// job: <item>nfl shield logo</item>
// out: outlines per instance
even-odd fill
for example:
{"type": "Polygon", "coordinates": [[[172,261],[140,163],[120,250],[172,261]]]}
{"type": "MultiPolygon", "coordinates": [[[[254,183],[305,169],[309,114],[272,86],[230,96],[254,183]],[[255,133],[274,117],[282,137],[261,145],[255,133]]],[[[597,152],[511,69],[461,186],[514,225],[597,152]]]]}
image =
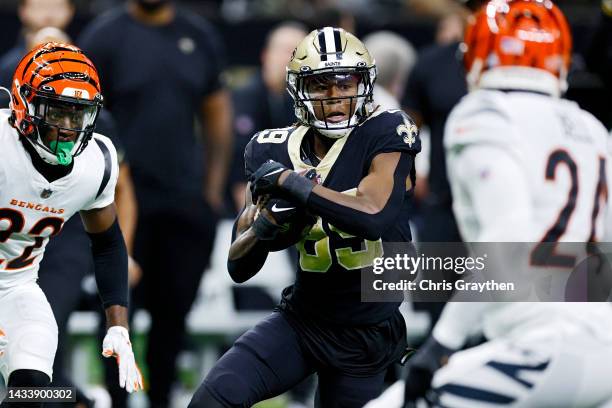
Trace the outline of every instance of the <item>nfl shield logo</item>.
{"type": "Polygon", "coordinates": [[[49,198],[52,194],[54,192],[50,189],[45,189],[41,192],[40,196],[41,198],[45,199],[49,198]]]}

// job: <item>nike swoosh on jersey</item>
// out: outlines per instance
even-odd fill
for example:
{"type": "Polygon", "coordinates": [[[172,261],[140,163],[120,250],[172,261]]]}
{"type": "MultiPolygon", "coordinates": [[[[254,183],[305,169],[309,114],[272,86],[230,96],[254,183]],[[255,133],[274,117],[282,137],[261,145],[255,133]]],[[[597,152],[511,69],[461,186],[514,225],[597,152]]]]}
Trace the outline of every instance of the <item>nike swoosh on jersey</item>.
{"type": "Polygon", "coordinates": [[[297,207],[292,207],[278,208],[276,203],[272,206],[271,211],[274,212],[282,212],[292,210],[296,208],[297,207]]]}

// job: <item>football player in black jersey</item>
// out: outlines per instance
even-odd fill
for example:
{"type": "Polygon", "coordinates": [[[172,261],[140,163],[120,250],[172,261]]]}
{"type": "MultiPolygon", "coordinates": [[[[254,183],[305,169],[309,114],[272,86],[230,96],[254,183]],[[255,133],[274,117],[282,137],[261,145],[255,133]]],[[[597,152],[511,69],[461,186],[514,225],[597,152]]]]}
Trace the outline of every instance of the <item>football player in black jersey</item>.
{"type": "Polygon", "coordinates": [[[400,111],[382,111],[372,105],[372,91],[376,73],[374,61],[361,41],[342,29],[326,27],[312,32],[298,45],[287,68],[287,87],[294,100],[298,123],[288,128],[261,131],[252,138],[245,151],[246,173],[250,180],[245,207],[235,224],[232,244],[228,258],[228,271],[235,282],[244,282],[258,272],[266,259],[270,246],[278,234],[287,212],[305,210],[316,217],[316,222],[297,246],[300,255],[296,283],[284,290],[282,302],[273,313],[238,339],[232,348],[217,362],[193,397],[190,407],[249,407],[259,401],[281,394],[312,373],[317,372],[319,379],[318,402],[321,407],[360,407],[381,392],[386,368],[401,357],[406,345],[405,325],[396,302],[361,302],[361,269],[372,265],[374,258],[382,256],[382,242],[405,242],[411,239],[408,223],[407,200],[414,184],[414,158],[421,148],[417,128],[409,117],[400,111]],[[318,183],[303,175],[315,169],[318,183]],[[270,206],[268,197],[281,200],[270,206]]]}

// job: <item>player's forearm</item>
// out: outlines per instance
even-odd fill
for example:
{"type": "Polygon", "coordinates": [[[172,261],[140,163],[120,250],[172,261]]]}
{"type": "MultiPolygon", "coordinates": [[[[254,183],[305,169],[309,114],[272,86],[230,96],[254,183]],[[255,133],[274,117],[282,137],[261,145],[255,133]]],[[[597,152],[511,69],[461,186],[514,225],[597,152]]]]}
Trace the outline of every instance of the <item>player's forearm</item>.
{"type": "Polygon", "coordinates": [[[233,261],[237,260],[246,256],[255,248],[260,241],[255,234],[254,230],[250,228],[244,232],[237,237],[232,243],[228,252],[228,260],[233,261]]]}
{"type": "Polygon", "coordinates": [[[238,283],[242,283],[246,281],[256,274],[261,268],[267,259],[268,251],[267,245],[258,238],[253,228],[251,228],[254,221],[254,215],[255,207],[253,206],[245,210],[239,215],[234,223],[232,231],[232,243],[228,255],[227,267],[231,278],[238,283]]]}
{"type": "Polygon", "coordinates": [[[128,307],[128,260],[127,249],[117,221],[115,221],[112,226],[105,231],[98,233],[88,233],[92,244],[91,248],[94,262],[94,272],[99,294],[105,309],[115,305],[128,307]]]}
{"type": "Polygon", "coordinates": [[[307,209],[327,220],[342,231],[371,240],[378,240],[392,224],[397,217],[405,194],[403,186],[395,186],[386,203],[381,209],[364,200],[360,202],[358,197],[341,197],[341,193],[321,195],[316,191],[311,194],[307,202],[307,209]]]}
{"type": "Polygon", "coordinates": [[[268,252],[266,244],[258,239],[252,229],[250,228],[238,237],[231,245],[228,256],[227,267],[230,276],[235,283],[243,283],[255,275],[263,266],[267,258],[268,252]]]}
{"type": "Polygon", "coordinates": [[[106,320],[107,328],[115,326],[120,326],[128,328],[128,308],[124,306],[117,305],[113,305],[105,309],[106,320]]]}
{"type": "MultiPolygon", "coordinates": [[[[392,176],[381,177],[372,173],[362,180],[355,196],[334,191],[319,185],[315,186],[301,202],[313,213],[321,216],[345,232],[371,240],[379,239],[395,221],[400,210],[406,191],[406,181],[413,163],[413,157],[405,154],[398,154],[392,176]]],[[[306,187],[305,181],[300,179],[295,173],[279,180],[281,187],[290,193],[295,192],[300,193],[299,188],[294,187],[292,183],[296,184],[301,183],[306,187]]]]}
{"type": "Polygon", "coordinates": [[[433,331],[433,337],[441,344],[451,349],[460,349],[466,342],[469,337],[482,331],[482,318],[486,311],[493,307],[496,304],[485,302],[449,302],[445,307],[442,314],[433,331]]]}

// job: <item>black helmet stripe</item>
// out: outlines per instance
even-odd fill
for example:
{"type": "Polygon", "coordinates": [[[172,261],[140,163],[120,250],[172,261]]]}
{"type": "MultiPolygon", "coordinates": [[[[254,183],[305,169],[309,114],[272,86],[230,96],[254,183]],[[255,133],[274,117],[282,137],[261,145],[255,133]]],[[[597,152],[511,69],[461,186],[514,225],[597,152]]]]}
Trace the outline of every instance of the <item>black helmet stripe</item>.
{"type": "Polygon", "coordinates": [[[334,28],[334,42],[336,53],[336,58],[338,59],[342,59],[342,47],[341,42],[340,31],[336,28],[334,28]]]}
{"type": "Polygon", "coordinates": [[[335,60],[342,59],[342,51],[343,53],[341,42],[340,30],[336,28],[329,27],[325,27],[319,31],[318,37],[319,47],[321,55],[321,61],[328,61],[330,57],[335,60]]]}
{"type": "MultiPolygon", "coordinates": [[[[70,76],[68,75],[73,74],[77,75],[82,73],[76,72],[66,72],[62,73],[56,74],[55,75],[47,77],[43,80],[40,82],[39,87],[43,85],[48,84],[59,80],[68,79],[72,79],[68,77],[70,76]]],[[[100,91],[96,83],[91,77],[87,75],[86,82],[90,83],[98,92],[100,91]]]]}
{"type": "Polygon", "coordinates": [[[325,39],[325,35],[323,30],[320,30],[318,36],[319,48],[321,56],[321,61],[327,61],[327,49],[325,39]]]}
{"type": "Polygon", "coordinates": [[[26,65],[23,71],[22,80],[24,79],[25,74],[28,70],[30,66],[34,61],[36,59],[42,55],[55,52],[62,51],[68,51],[77,53],[82,54],[82,51],[77,49],[63,47],[61,46],[57,46],[49,49],[43,49],[39,50],[33,55],[32,55],[30,59],[26,65]]]}
{"type": "Polygon", "coordinates": [[[35,74],[37,74],[45,67],[54,63],[59,62],[65,62],[63,61],[84,64],[95,70],[95,67],[85,61],[75,59],[67,58],[58,58],[60,59],[55,59],[47,61],[44,61],[44,64],[40,64],[34,71],[35,74]]]}

